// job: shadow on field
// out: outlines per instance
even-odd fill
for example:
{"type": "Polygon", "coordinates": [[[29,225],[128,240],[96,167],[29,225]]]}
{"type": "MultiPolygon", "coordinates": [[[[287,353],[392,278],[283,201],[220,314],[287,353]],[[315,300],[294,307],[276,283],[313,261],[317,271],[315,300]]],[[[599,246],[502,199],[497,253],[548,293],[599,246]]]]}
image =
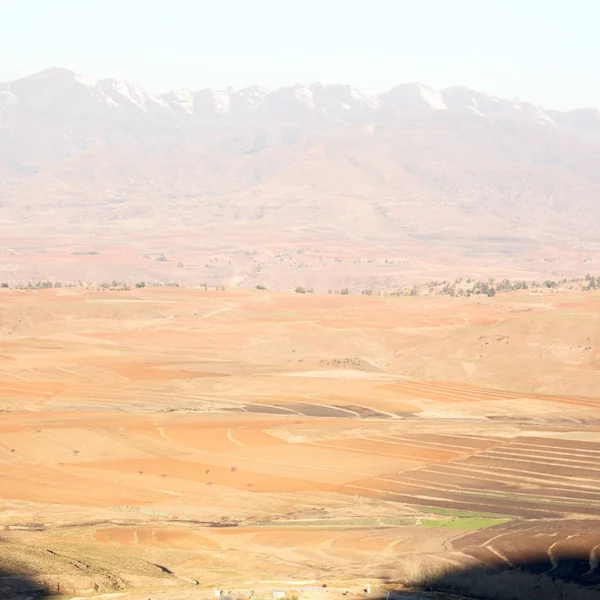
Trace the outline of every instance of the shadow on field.
{"type": "Polygon", "coordinates": [[[401,565],[405,576],[395,581],[388,581],[389,596],[390,600],[405,598],[419,598],[421,594],[423,598],[449,599],[468,598],[486,600],[600,600],[600,539],[598,539],[597,556],[594,550],[589,554],[573,552],[545,559],[514,561],[510,564],[486,564],[463,567],[449,565],[401,565]],[[394,584],[402,583],[402,590],[394,590],[394,584]]]}
{"type": "Polygon", "coordinates": [[[50,597],[49,590],[43,585],[37,582],[29,576],[12,572],[12,571],[0,562],[0,599],[3,600],[35,600],[50,597]]]}

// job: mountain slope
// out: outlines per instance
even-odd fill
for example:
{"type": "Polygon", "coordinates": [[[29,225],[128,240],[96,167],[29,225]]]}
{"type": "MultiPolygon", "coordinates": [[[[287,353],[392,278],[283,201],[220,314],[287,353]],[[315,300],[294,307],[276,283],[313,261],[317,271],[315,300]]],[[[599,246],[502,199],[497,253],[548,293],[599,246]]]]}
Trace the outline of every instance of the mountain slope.
{"type": "Polygon", "coordinates": [[[245,89],[177,90],[154,96],[134,84],[110,79],[95,82],[65,69],[52,69],[0,86],[0,228],[13,247],[21,247],[23,261],[0,263],[0,278],[15,280],[39,277],[89,277],[99,266],[45,264],[43,273],[35,266],[33,237],[50,251],[102,236],[102,245],[117,244],[127,257],[168,250],[196,267],[165,273],[162,265],[142,266],[132,258],[128,268],[103,265],[109,278],[111,269],[128,278],[145,274],[162,280],[169,279],[253,282],[258,277],[267,278],[273,287],[286,287],[294,278],[318,284],[324,277],[391,287],[422,276],[445,276],[450,264],[460,275],[488,268],[527,276],[582,274],[597,262],[600,185],[600,113],[594,110],[549,111],[522,101],[501,99],[461,87],[439,90],[420,84],[403,84],[375,97],[347,85],[299,84],[273,91],[256,85],[245,89]],[[305,257],[301,267],[274,267],[273,254],[309,245],[339,262],[331,272],[305,257]],[[223,251],[231,256],[250,247],[258,258],[249,266],[228,258],[228,268],[206,267],[204,255],[223,251]],[[354,261],[386,261],[372,275],[339,267],[340,254],[354,261]],[[393,255],[409,269],[391,268],[393,255]],[[22,228],[16,240],[14,226],[22,228]]]}

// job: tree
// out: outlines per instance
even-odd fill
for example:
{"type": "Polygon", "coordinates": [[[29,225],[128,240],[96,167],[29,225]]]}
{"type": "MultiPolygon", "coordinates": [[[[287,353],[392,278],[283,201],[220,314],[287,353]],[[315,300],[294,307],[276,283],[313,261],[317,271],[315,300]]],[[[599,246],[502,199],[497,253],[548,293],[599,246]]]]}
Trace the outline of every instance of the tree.
{"type": "Polygon", "coordinates": [[[345,288],[340,291],[341,295],[350,295],[350,292],[348,288],[345,288]]]}
{"type": "Polygon", "coordinates": [[[490,286],[487,293],[488,297],[493,297],[496,295],[496,291],[495,288],[491,287],[490,286]]]}

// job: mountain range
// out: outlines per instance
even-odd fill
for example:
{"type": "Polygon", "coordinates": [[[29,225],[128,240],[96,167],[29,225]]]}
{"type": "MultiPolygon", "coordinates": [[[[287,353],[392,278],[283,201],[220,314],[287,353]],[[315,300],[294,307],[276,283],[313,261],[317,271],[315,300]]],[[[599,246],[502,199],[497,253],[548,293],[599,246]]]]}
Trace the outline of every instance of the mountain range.
{"type": "Polygon", "coordinates": [[[375,96],[348,85],[301,84],[272,90],[257,85],[242,89],[174,90],[154,96],[131,82],[109,79],[94,81],[65,69],[53,68],[0,86],[0,236],[0,280],[19,281],[47,278],[94,280],[114,277],[248,286],[263,282],[281,290],[301,283],[319,288],[376,286],[388,288],[419,280],[449,276],[570,277],[600,266],[598,241],[600,217],[600,111],[591,108],[560,112],[522,101],[498,98],[460,86],[438,90],[421,83],[402,84],[375,96]]]}

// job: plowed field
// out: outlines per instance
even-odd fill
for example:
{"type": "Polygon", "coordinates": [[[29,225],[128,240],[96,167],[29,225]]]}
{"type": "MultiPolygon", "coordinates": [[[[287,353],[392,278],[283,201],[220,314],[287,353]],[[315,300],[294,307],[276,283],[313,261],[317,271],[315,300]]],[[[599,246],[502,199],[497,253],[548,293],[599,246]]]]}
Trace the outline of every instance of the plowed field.
{"type": "Polygon", "coordinates": [[[101,592],[187,585],[195,579],[208,586],[242,586],[244,582],[308,580],[318,582],[382,581],[402,571],[407,560],[459,566],[521,564],[594,583],[600,558],[600,424],[596,363],[600,358],[600,328],[592,293],[563,298],[508,295],[494,299],[350,298],[152,287],[128,292],[99,292],[75,289],[0,292],[0,522],[3,556],[38,574],[50,574],[75,594],[93,592],[95,576],[101,592]],[[555,346],[581,348],[581,362],[561,361],[555,346]],[[89,565],[85,577],[73,567],[75,559],[89,565]]]}

